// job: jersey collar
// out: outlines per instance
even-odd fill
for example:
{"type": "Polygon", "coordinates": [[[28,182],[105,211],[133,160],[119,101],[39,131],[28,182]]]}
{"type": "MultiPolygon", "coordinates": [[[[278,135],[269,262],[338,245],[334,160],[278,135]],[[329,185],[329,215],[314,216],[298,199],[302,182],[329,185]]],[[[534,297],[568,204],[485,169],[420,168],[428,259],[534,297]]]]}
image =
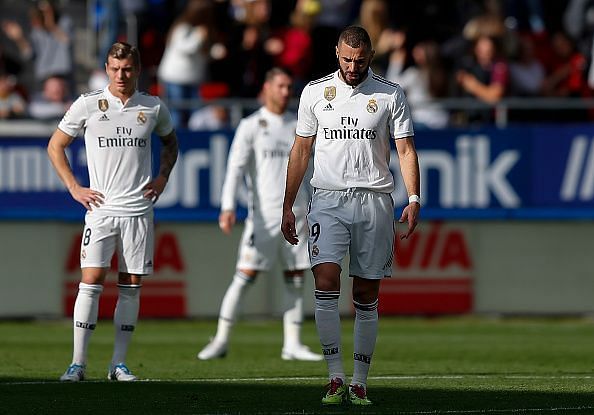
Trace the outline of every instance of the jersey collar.
{"type": "Polygon", "coordinates": [[[119,98],[112,94],[110,90],[109,89],[109,85],[107,85],[104,89],[104,93],[108,98],[111,101],[117,103],[123,107],[129,106],[136,98],[138,94],[138,90],[135,90],[132,96],[127,100],[126,104],[123,103],[120,98],[119,98]]]}
{"type": "Polygon", "coordinates": [[[283,118],[285,114],[286,113],[280,114],[274,113],[268,109],[264,106],[263,105],[260,109],[260,111],[265,117],[274,118],[283,118]]]}

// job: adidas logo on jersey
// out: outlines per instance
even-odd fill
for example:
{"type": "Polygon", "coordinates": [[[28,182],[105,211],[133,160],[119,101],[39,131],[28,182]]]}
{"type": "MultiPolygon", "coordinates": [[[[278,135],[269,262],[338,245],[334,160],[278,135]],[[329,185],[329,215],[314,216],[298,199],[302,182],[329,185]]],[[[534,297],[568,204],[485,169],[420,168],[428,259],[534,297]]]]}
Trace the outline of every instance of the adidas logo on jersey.
{"type": "Polygon", "coordinates": [[[106,114],[104,114],[97,120],[100,121],[109,121],[109,119],[106,114]]]}
{"type": "Polygon", "coordinates": [[[331,104],[332,103],[328,103],[323,109],[323,111],[333,111],[334,109],[331,104]]]}

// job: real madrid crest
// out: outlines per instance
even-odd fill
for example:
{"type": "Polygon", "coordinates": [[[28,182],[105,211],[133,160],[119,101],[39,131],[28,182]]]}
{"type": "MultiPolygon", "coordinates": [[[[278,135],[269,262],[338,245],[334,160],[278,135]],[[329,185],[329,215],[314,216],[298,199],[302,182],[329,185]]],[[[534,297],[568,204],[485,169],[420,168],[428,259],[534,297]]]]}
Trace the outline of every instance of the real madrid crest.
{"type": "Polygon", "coordinates": [[[143,111],[139,111],[137,118],[137,123],[140,124],[144,124],[147,120],[147,118],[143,111]]]}
{"type": "Polygon", "coordinates": [[[369,113],[376,113],[378,109],[378,105],[376,100],[374,99],[370,99],[368,103],[366,108],[369,113]]]}
{"type": "Polygon", "coordinates": [[[98,102],[98,107],[100,111],[105,112],[108,110],[109,106],[107,99],[99,99],[98,102]]]}
{"type": "Polygon", "coordinates": [[[336,87],[334,86],[329,86],[324,88],[324,98],[329,101],[333,100],[336,96],[336,87]]]}

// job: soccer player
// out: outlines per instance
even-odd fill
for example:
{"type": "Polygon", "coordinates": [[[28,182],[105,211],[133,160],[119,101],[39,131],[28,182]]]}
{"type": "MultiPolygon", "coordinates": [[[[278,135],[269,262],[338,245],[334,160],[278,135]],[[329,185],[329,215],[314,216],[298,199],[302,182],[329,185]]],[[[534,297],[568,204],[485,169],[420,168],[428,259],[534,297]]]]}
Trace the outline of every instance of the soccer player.
{"type": "Polygon", "coordinates": [[[407,238],[415,229],[419,212],[419,166],[413,139],[413,128],[409,109],[402,89],[372,72],[369,67],[374,53],[368,33],[361,27],[352,26],[343,30],[339,37],[336,51],[339,67],[337,71],[307,85],[300,98],[295,141],[290,154],[283,208],[282,233],[291,244],[301,243],[296,231],[293,205],[308,164],[311,149],[315,146],[312,184],[314,191],[308,216],[309,231],[309,250],[315,282],[316,325],[329,372],[330,384],[322,404],[339,404],[345,399],[356,405],[371,405],[367,395],[367,377],[376,341],[378,325],[378,296],[381,279],[391,275],[394,237],[394,208],[391,196],[395,184],[389,168],[390,138],[395,139],[402,175],[409,197],[409,204],[404,208],[400,221],[408,223],[408,228],[403,237],[407,238]],[[352,294],[355,311],[354,338],[354,371],[348,391],[343,367],[338,306],[341,264],[347,250],[350,254],[349,274],[352,279],[352,294]]]}
{"type": "MultiPolygon", "coordinates": [[[[247,288],[254,282],[259,272],[269,270],[278,257],[284,270],[285,287],[283,324],[284,328],[284,341],[281,356],[284,360],[318,361],[323,359],[322,355],[311,352],[300,340],[300,331],[303,318],[303,270],[310,266],[305,238],[294,246],[287,243],[280,233],[281,212],[288,157],[294,137],[296,120],[294,115],[286,112],[291,94],[292,78],[283,69],[273,68],[266,75],[262,90],[264,105],[257,111],[240,122],[230,149],[225,180],[223,186],[219,226],[224,233],[229,234],[236,220],[236,193],[239,184],[245,174],[249,195],[248,215],[239,248],[236,271],[222,301],[216,335],[200,352],[197,357],[204,360],[225,356],[228,348],[230,332],[236,318],[238,308],[247,288]]],[[[295,190],[295,211],[297,219],[297,232],[304,237],[307,231],[306,215],[309,198],[308,185],[295,190]]]]}
{"type": "Polygon", "coordinates": [[[84,379],[88,344],[97,322],[98,304],[113,253],[117,250],[119,267],[118,283],[119,295],[114,315],[115,341],[112,359],[108,372],[108,380],[131,381],[137,380],[125,364],[128,346],[137,323],[140,291],[142,278],[153,272],[153,204],[164,190],[177,158],[178,146],[169,111],[159,98],[137,91],[136,86],[140,71],[140,57],[137,48],[119,41],[111,46],[104,65],[110,82],[105,88],[81,95],[64,115],[48,144],[48,152],[51,162],[73,198],[87,209],[80,254],[82,277],[74,307],[74,339],[72,363],[59,380],[76,382],[84,379]],[[83,128],[90,184],[89,188],[83,187],[73,174],[66,156],[66,149],[83,128]],[[159,174],[153,178],[151,164],[151,132],[160,136],[162,144],[159,174]]]}

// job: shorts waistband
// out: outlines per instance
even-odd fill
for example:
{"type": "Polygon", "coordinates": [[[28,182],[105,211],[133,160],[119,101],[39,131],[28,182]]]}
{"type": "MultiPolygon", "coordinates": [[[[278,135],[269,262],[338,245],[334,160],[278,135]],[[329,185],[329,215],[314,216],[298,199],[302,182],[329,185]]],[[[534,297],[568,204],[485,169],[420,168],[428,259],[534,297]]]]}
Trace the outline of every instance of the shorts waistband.
{"type": "Polygon", "coordinates": [[[313,191],[315,193],[319,191],[324,192],[332,193],[336,193],[342,195],[351,195],[355,193],[367,193],[381,195],[389,195],[389,193],[381,192],[376,191],[372,189],[355,187],[356,188],[351,188],[336,190],[331,190],[318,188],[314,188],[313,191]]]}

